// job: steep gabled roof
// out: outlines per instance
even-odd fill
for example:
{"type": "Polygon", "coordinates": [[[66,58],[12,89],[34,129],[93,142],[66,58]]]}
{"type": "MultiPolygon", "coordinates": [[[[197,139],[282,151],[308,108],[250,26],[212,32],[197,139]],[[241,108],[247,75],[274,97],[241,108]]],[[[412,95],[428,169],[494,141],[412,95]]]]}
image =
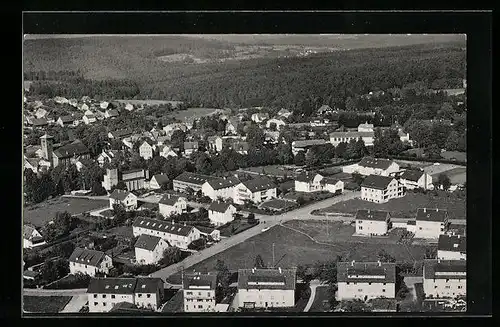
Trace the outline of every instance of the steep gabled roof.
{"type": "Polygon", "coordinates": [[[89,152],[88,148],[79,140],[75,140],[75,141],[69,144],[60,147],[54,150],[53,153],[59,158],[67,158],[72,157],[76,155],[81,155],[88,154],[89,152]]]}
{"type": "Polygon", "coordinates": [[[105,278],[91,278],[87,291],[87,293],[108,294],[133,294],[137,282],[137,278],[118,278],[109,277],[105,278]]]}
{"type": "Polygon", "coordinates": [[[425,259],[424,262],[424,279],[466,279],[466,275],[467,269],[465,260],[447,260],[425,259]]]}
{"type": "Polygon", "coordinates": [[[196,184],[201,186],[202,185],[207,181],[213,178],[212,176],[197,174],[189,172],[184,172],[178,176],[174,179],[174,181],[178,181],[188,183],[196,184]]]}
{"type": "Polygon", "coordinates": [[[240,180],[236,177],[228,177],[224,178],[218,178],[210,180],[206,182],[215,190],[227,188],[235,186],[240,183],[240,180]]]}
{"type": "Polygon", "coordinates": [[[391,164],[394,163],[392,160],[377,158],[367,157],[365,157],[357,164],[362,167],[367,167],[377,169],[384,169],[382,170],[388,169],[391,164]]]}
{"type": "Polygon", "coordinates": [[[385,221],[389,218],[389,214],[387,211],[383,211],[366,209],[361,209],[357,211],[355,220],[364,220],[381,221],[385,221]]]}
{"type": "Polygon", "coordinates": [[[394,178],[385,176],[375,175],[369,175],[369,176],[365,178],[361,185],[361,187],[373,188],[376,189],[383,190],[387,188],[389,184],[393,181],[394,178]]]}
{"type": "Polygon", "coordinates": [[[257,178],[244,181],[241,183],[246,186],[252,193],[260,191],[265,190],[276,188],[276,185],[269,179],[265,177],[259,177],[257,178]]]}
{"type": "Polygon", "coordinates": [[[184,198],[177,196],[175,196],[170,194],[166,194],[160,199],[159,204],[163,204],[171,206],[173,206],[180,200],[184,199],[184,198]]]}
{"type": "Polygon", "coordinates": [[[410,180],[408,181],[418,182],[418,181],[422,176],[424,173],[423,171],[417,170],[405,170],[400,176],[401,179],[410,180]]]}
{"type": "Polygon", "coordinates": [[[69,259],[70,262],[74,262],[88,265],[92,266],[97,267],[105,257],[105,253],[103,252],[89,249],[79,248],[75,248],[69,259]]]}
{"type": "Polygon", "coordinates": [[[132,194],[128,191],[117,189],[115,189],[109,196],[109,198],[114,199],[119,201],[123,201],[129,194],[132,194]]]}
{"type": "Polygon", "coordinates": [[[144,249],[149,251],[153,251],[161,240],[161,238],[159,237],[149,235],[145,234],[141,234],[143,235],[140,235],[135,244],[135,248],[139,248],[144,249]]]}
{"type": "Polygon", "coordinates": [[[225,213],[232,204],[231,203],[221,202],[212,202],[208,209],[208,211],[214,211],[222,213],[225,213]]]}
{"type": "Polygon", "coordinates": [[[448,214],[446,209],[437,209],[421,208],[417,210],[416,220],[419,221],[425,221],[444,222],[447,218],[448,214]]]}
{"type": "Polygon", "coordinates": [[[152,179],[155,179],[158,184],[161,185],[167,183],[169,180],[168,175],[162,174],[155,174],[152,179]]]}
{"type": "Polygon", "coordinates": [[[255,269],[238,269],[238,289],[252,289],[295,290],[296,282],[296,268],[284,269],[255,269]]]}

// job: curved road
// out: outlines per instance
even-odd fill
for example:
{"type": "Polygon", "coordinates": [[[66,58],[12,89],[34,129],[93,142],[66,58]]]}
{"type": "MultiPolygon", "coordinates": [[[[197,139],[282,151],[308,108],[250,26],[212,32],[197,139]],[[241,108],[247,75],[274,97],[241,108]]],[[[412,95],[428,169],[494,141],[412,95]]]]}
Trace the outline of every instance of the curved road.
{"type": "Polygon", "coordinates": [[[321,285],[321,282],[318,280],[312,280],[310,283],[310,287],[311,291],[310,296],[308,302],[305,307],[303,311],[307,313],[310,309],[314,301],[316,293],[316,288],[321,285]]]}

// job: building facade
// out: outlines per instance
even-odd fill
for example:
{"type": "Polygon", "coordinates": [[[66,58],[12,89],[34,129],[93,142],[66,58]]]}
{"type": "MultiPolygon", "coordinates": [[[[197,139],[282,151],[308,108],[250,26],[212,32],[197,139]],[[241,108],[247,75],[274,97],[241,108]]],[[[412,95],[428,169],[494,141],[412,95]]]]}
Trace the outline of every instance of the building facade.
{"type": "Polygon", "coordinates": [[[212,202],[208,209],[209,217],[211,223],[217,226],[223,225],[234,220],[234,214],[238,211],[233,205],[229,203],[217,202],[212,202]]]}
{"type": "Polygon", "coordinates": [[[187,189],[192,189],[195,193],[201,190],[203,184],[207,181],[214,178],[210,176],[198,174],[188,172],[184,172],[176,177],[173,181],[173,190],[179,192],[186,192],[187,189]]]}
{"type": "Polygon", "coordinates": [[[202,186],[201,190],[204,196],[209,196],[212,200],[223,199],[233,199],[236,186],[241,182],[237,177],[225,177],[223,178],[218,178],[209,180],[205,182],[202,186]]]}
{"type": "Polygon", "coordinates": [[[175,246],[183,249],[187,249],[190,243],[200,238],[200,232],[197,228],[163,220],[138,217],[133,224],[133,233],[134,237],[144,234],[160,237],[168,242],[171,246],[175,246]]]}
{"type": "Polygon", "coordinates": [[[79,273],[84,274],[91,276],[95,276],[97,272],[101,273],[108,274],[110,270],[113,266],[111,257],[103,252],[89,249],[79,248],[75,248],[69,259],[69,266],[71,274],[75,274],[79,273]]]}
{"type": "Polygon", "coordinates": [[[371,210],[363,209],[357,211],[356,216],[356,234],[369,236],[386,235],[390,227],[390,220],[389,213],[385,211],[371,210]]]}
{"type": "Polygon", "coordinates": [[[447,210],[443,209],[437,209],[422,208],[417,210],[415,233],[415,238],[434,239],[438,239],[441,234],[445,234],[448,224],[448,215],[447,210]]]}
{"type": "Polygon", "coordinates": [[[440,260],[428,259],[424,261],[423,272],[423,286],[426,299],[427,298],[453,298],[466,295],[466,260],[440,260]]]}
{"type": "Polygon", "coordinates": [[[432,180],[432,176],[428,174],[423,171],[418,170],[405,170],[399,175],[400,181],[406,189],[413,190],[411,189],[421,188],[425,190],[431,190],[434,188],[432,180]]]}
{"type": "Polygon", "coordinates": [[[141,234],[135,244],[135,259],[138,264],[146,265],[151,264],[155,264],[159,262],[163,257],[164,252],[170,245],[163,239],[157,236],[153,236],[145,234],[141,234]]]}
{"type": "Polygon", "coordinates": [[[343,167],[343,172],[351,174],[358,173],[364,176],[375,175],[387,176],[391,176],[397,173],[400,169],[399,165],[395,162],[391,160],[377,158],[365,157],[359,163],[343,167]]]}
{"type": "Polygon", "coordinates": [[[127,211],[131,210],[135,210],[137,207],[138,202],[137,201],[137,196],[130,192],[122,190],[116,189],[109,195],[109,201],[110,209],[114,209],[114,205],[122,205],[127,211]]]}
{"type": "Polygon", "coordinates": [[[174,215],[181,214],[187,210],[187,202],[186,198],[182,197],[174,196],[170,194],[166,194],[159,200],[159,210],[160,214],[164,217],[168,217],[174,215]]]}
{"type": "Polygon", "coordinates": [[[441,260],[466,260],[466,237],[461,235],[451,235],[443,234],[439,235],[438,244],[437,258],[441,260]]]}
{"type": "Polygon", "coordinates": [[[242,182],[236,186],[234,197],[234,203],[239,204],[243,204],[248,201],[255,203],[260,203],[269,199],[276,198],[277,194],[277,188],[272,181],[263,177],[258,178],[242,182]]]}
{"type": "Polygon", "coordinates": [[[216,303],[215,299],[216,285],[216,274],[203,274],[199,273],[197,274],[185,274],[183,280],[183,299],[184,303],[183,306],[184,312],[214,312],[216,303]]]}
{"type": "Polygon", "coordinates": [[[366,201],[377,203],[383,203],[387,202],[392,199],[403,197],[405,193],[403,186],[398,180],[392,177],[381,176],[377,175],[370,175],[362,182],[361,187],[361,198],[366,201]]]}

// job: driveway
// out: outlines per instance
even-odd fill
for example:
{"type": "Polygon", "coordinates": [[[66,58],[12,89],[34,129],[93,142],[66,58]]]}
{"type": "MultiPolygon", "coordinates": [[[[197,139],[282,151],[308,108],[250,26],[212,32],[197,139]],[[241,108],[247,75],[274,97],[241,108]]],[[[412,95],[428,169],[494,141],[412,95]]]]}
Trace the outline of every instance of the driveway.
{"type": "Polygon", "coordinates": [[[61,312],[62,313],[78,313],[83,306],[88,302],[88,297],[85,293],[85,295],[79,295],[73,296],[73,297],[64,308],[61,312]]]}
{"type": "Polygon", "coordinates": [[[316,288],[321,285],[321,282],[318,280],[313,280],[310,282],[310,286],[311,292],[310,297],[303,311],[307,313],[310,309],[314,301],[316,294],[316,288]]]}
{"type": "Polygon", "coordinates": [[[415,284],[419,284],[423,283],[423,277],[414,277],[406,276],[408,277],[404,277],[404,282],[410,291],[415,301],[417,300],[417,296],[415,286],[415,284]]]}

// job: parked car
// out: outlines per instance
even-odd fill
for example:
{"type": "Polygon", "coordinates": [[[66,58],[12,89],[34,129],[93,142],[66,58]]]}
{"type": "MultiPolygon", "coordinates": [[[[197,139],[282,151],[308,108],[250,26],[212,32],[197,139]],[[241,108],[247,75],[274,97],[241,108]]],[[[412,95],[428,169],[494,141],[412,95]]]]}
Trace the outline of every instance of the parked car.
{"type": "Polygon", "coordinates": [[[267,228],[262,229],[262,232],[264,232],[270,229],[270,227],[265,227],[267,228]]]}

